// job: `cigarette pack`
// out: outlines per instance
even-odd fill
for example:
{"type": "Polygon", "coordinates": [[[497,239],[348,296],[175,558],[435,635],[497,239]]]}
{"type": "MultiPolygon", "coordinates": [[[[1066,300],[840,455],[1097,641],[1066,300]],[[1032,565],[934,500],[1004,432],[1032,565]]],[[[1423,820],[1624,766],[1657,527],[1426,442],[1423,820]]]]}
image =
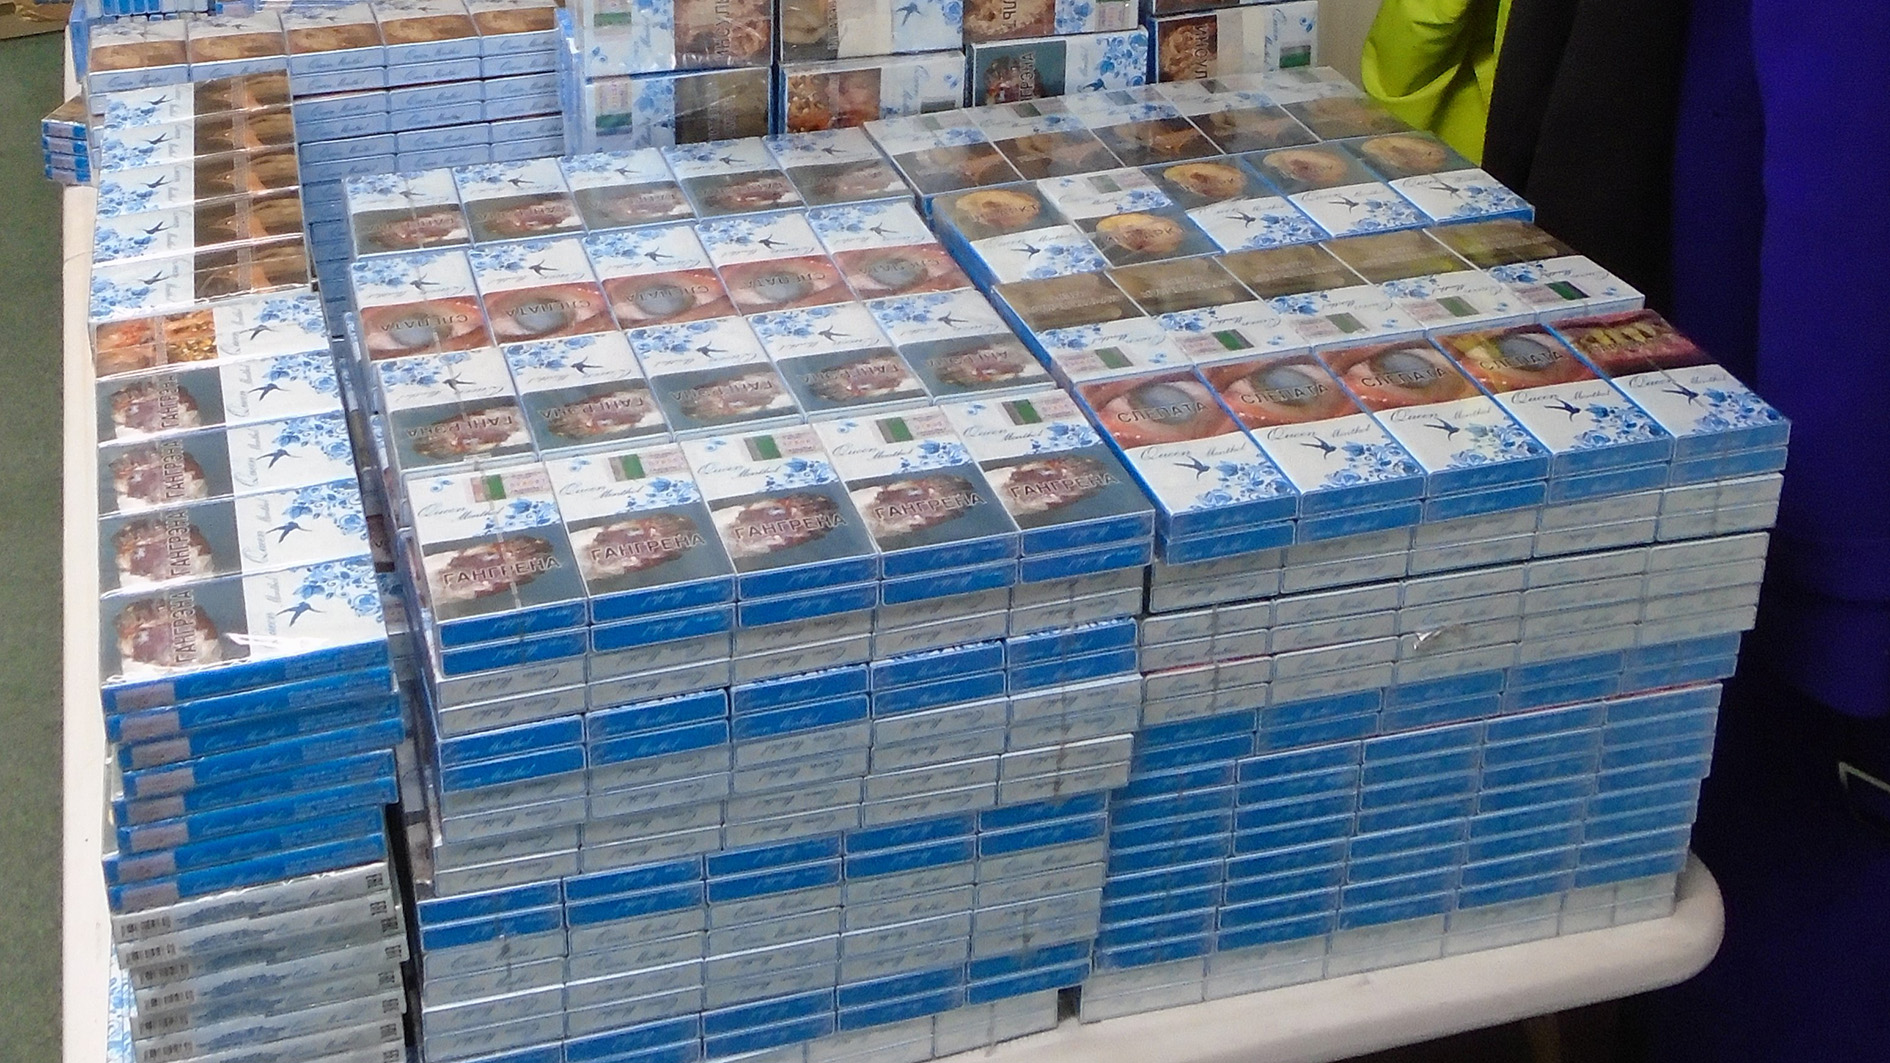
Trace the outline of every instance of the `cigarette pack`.
{"type": "Polygon", "coordinates": [[[735,428],[794,424],[802,418],[793,393],[746,320],[726,317],[632,330],[630,340],[650,378],[650,388],[671,429],[679,438],[720,432],[735,428]]]}
{"type": "Polygon", "coordinates": [[[1171,372],[1090,384],[1077,391],[1092,420],[1103,430],[1157,505],[1158,528],[1166,539],[1185,539],[1216,531],[1229,531],[1289,521],[1297,512],[1298,495],[1282,473],[1229,416],[1205,381],[1191,372],[1171,372]]]}
{"type": "Polygon", "coordinates": [[[312,279],[305,238],[298,236],[251,242],[144,261],[130,261],[96,267],[93,271],[88,314],[92,323],[169,313],[223,297],[307,289],[312,279]]]}
{"type": "Polygon", "coordinates": [[[772,213],[710,219],[697,223],[697,232],[716,267],[738,311],[745,314],[802,308],[849,301],[852,297],[836,264],[827,256],[806,215],[792,210],[772,213]]]}
{"type": "Polygon", "coordinates": [[[288,58],[287,69],[291,76],[328,73],[334,71],[371,69],[385,65],[386,56],[373,7],[371,3],[350,3],[326,7],[280,11],[288,58]]]}
{"type": "Polygon", "coordinates": [[[327,352],[309,352],[213,363],[103,380],[98,386],[99,441],[145,439],[178,431],[337,412],[341,406],[333,359],[327,352]]]}
{"type": "Polygon", "coordinates": [[[296,143],[290,111],[286,105],[273,105],[249,111],[195,116],[165,123],[112,124],[101,128],[89,148],[102,173],[166,165],[187,164],[202,156],[275,150],[293,150],[296,143]]]}
{"type": "Polygon", "coordinates": [[[507,240],[580,232],[584,226],[555,159],[539,159],[513,163],[493,163],[455,168],[452,174],[475,242],[507,240]]]}
{"type": "Polygon", "coordinates": [[[973,42],[986,42],[1015,39],[1131,30],[1136,28],[1138,13],[1134,0],[1022,0],[1016,3],[997,0],[971,0],[964,5],[963,26],[965,40],[973,42]]]}
{"type": "Polygon", "coordinates": [[[1032,342],[1043,352],[1058,380],[1067,386],[1166,369],[1187,367],[1193,362],[1158,322],[1141,316],[1110,322],[1053,329],[1033,335],[1032,342]]]}
{"type": "MultiPolygon", "coordinates": [[[[556,17],[557,6],[549,0],[463,0],[480,35],[480,54],[488,60],[524,53],[548,52],[557,46],[558,36],[556,17]]],[[[494,67],[488,63],[481,68],[489,76],[494,67]]]]}
{"type": "Polygon", "coordinates": [[[1149,175],[1135,169],[1121,169],[1102,173],[1048,179],[1039,183],[1039,190],[1084,231],[1112,266],[1128,266],[1210,253],[1217,249],[1149,175]]]}
{"type": "Polygon", "coordinates": [[[674,0],[670,2],[621,3],[610,0],[580,0],[571,11],[578,44],[583,50],[578,61],[585,77],[742,67],[765,67],[771,59],[772,8],[762,0],[674,0]]]}
{"type": "Polygon", "coordinates": [[[695,214],[658,149],[641,148],[632,150],[603,152],[561,158],[558,163],[585,227],[592,232],[687,219],[695,214]]]}
{"type": "Polygon", "coordinates": [[[287,69],[286,44],[281,20],[274,10],[266,10],[246,15],[222,14],[195,17],[188,23],[186,47],[193,80],[203,80],[248,73],[287,69]]]}
{"type": "Polygon", "coordinates": [[[492,342],[468,257],[464,251],[455,249],[358,260],[350,266],[355,302],[359,310],[362,344],[369,359],[378,360],[420,354],[461,351],[490,346],[492,342]]]}
{"type": "Polygon", "coordinates": [[[94,91],[116,91],[181,84],[189,81],[186,41],[186,23],[182,20],[151,20],[126,19],[99,23],[89,26],[85,70],[87,89],[94,91]]]}
{"type": "Polygon", "coordinates": [[[152,707],[279,682],[291,677],[385,662],[387,651],[378,590],[368,560],[356,558],[270,573],[209,579],[152,592],[127,592],[108,600],[102,609],[104,700],[109,710],[152,707]]]}
{"type": "Polygon", "coordinates": [[[284,490],[353,477],[353,453],[344,416],[336,413],[179,433],[150,440],[109,442],[99,452],[99,515],[136,513],[192,501],[284,490]]]}
{"type": "Polygon", "coordinates": [[[366,521],[355,480],[350,479],[285,491],[193,503],[105,518],[99,525],[100,591],[142,589],[212,576],[240,575],[369,555],[366,521]]]}
{"type": "Polygon", "coordinates": [[[198,201],[295,189],[300,179],[296,154],[292,149],[283,148],[209,155],[174,163],[151,166],[98,175],[98,217],[110,218],[129,213],[144,213],[188,206],[198,201]]]}
{"type": "Polygon", "coordinates": [[[1368,281],[1381,285],[1399,308],[1431,329],[1487,328],[1527,322],[1533,317],[1531,309],[1502,283],[1474,268],[1430,237],[1430,230],[1408,230],[1333,240],[1325,248],[1368,281]]]}
{"type": "Polygon", "coordinates": [[[475,246],[468,253],[490,327],[498,342],[507,344],[561,338],[614,330],[615,325],[607,300],[591,268],[583,243],[576,236],[475,246]]]}
{"type": "Polygon", "coordinates": [[[1305,66],[1313,62],[1317,36],[1311,24],[1317,5],[1270,5],[1262,6],[1235,6],[1216,11],[1153,18],[1149,24],[1153,39],[1154,80],[1164,82],[1211,79],[1224,75],[1259,73],[1287,66],[1305,66]],[[1280,8],[1312,6],[1304,25],[1280,8]]]}
{"type": "Polygon", "coordinates": [[[809,62],[784,62],[779,69],[776,124],[787,134],[862,126],[869,121],[961,108],[964,98],[964,54],[958,50],[906,55],[880,56],[809,62]]]}
{"type": "Polygon", "coordinates": [[[1434,223],[1459,222],[1505,218],[1531,221],[1534,213],[1528,203],[1432,135],[1423,133],[1399,133],[1346,141],[1342,145],[1434,223]]]}
{"type": "Polygon", "coordinates": [[[590,618],[597,623],[725,604],[735,597],[734,573],[680,449],[668,444],[648,448],[568,458],[551,465],[553,483],[590,600],[590,618]]]}
{"type": "Polygon", "coordinates": [[[694,229],[688,225],[661,225],[630,230],[591,234],[585,238],[585,249],[609,299],[616,320],[623,328],[636,329],[660,324],[688,322],[732,315],[736,311],[694,229]]]}
{"type": "Polygon", "coordinates": [[[1114,169],[1120,162],[1076,114],[1071,113],[1061,97],[1051,97],[973,109],[971,117],[1012,165],[1026,178],[1037,179],[1114,169]]]}
{"type": "Polygon", "coordinates": [[[869,299],[968,288],[972,284],[935,237],[909,201],[898,201],[820,208],[809,211],[808,220],[858,298],[869,299]]]}
{"type": "Polygon", "coordinates": [[[1782,449],[1789,436],[1790,426],[1783,416],[1652,310],[1558,321],[1555,328],[1590,364],[1623,391],[1675,438],[1675,463],[1738,452],[1782,449]]]}
{"type": "Polygon", "coordinates": [[[368,175],[348,178],[343,185],[347,213],[356,256],[467,245],[472,238],[451,173],[441,170],[420,173],[368,175]]]}
{"type": "Polygon", "coordinates": [[[779,59],[784,63],[914,53],[960,48],[963,40],[962,13],[957,5],[939,5],[914,11],[896,5],[890,0],[788,0],[780,6],[779,59]]]}
{"type": "Polygon", "coordinates": [[[1528,325],[1496,330],[1446,334],[1438,338],[1443,349],[1552,453],[1551,479],[1582,473],[1647,465],[1665,465],[1672,456],[1675,439],[1606,380],[1598,376],[1559,338],[1542,326],[1528,325]]]}
{"type": "Polygon", "coordinates": [[[1333,237],[1425,225],[1426,218],[1363,165],[1357,157],[1337,145],[1325,144],[1277,149],[1248,156],[1257,171],[1333,237]]]}
{"type": "Polygon", "coordinates": [[[920,194],[922,200],[940,192],[1020,181],[1020,175],[972,118],[973,111],[960,111],[879,120],[867,124],[866,131],[894,163],[909,184],[920,194]]]}
{"type": "Polygon", "coordinates": [[[662,149],[665,157],[701,217],[749,213],[802,205],[802,200],[778,162],[759,138],[749,138],[686,144],[662,149]]]}
{"type": "Polygon", "coordinates": [[[665,438],[668,429],[637,361],[624,335],[615,331],[507,346],[503,351],[538,453],[546,458],[563,451],[665,438]]]}
{"type": "Polygon", "coordinates": [[[767,148],[789,177],[801,198],[811,206],[892,199],[910,199],[913,191],[864,130],[848,128],[784,134],[765,138],[767,148]]]}
{"type": "Polygon", "coordinates": [[[585,150],[646,148],[763,135],[769,132],[771,74],[764,68],[709,70],[630,77],[609,77],[585,82],[578,90],[574,129],[569,135],[571,145],[585,150]]]}
{"type": "Polygon", "coordinates": [[[769,433],[714,437],[686,442],[683,447],[708,504],[718,532],[737,570],[742,598],[769,596],[869,582],[879,575],[879,563],[866,528],[812,427],[793,427],[769,433]]]}
{"type": "Polygon", "coordinates": [[[425,584],[416,589],[430,626],[443,647],[456,647],[583,625],[587,612],[583,584],[546,470],[535,463],[493,473],[469,472],[411,477],[405,484],[412,511],[416,576],[424,572],[425,584]]]}
{"type": "Polygon", "coordinates": [[[1138,27],[1114,32],[1092,32],[1066,36],[1007,39],[997,42],[977,42],[969,11],[967,25],[970,100],[974,105],[1008,103],[1079,92],[1117,89],[1145,84],[1149,63],[1149,39],[1147,31],[1138,27]]]}
{"type": "MultiPolygon", "coordinates": [[[[960,570],[1010,561],[1018,553],[1018,531],[942,410],[925,409],[871,420],[845,419],[819,424],[819,434],[881,554],[881,570],[886,581],[927,574],[928,591],[916,597],[938,597],[984,587],[963,587],[951,578],[960,570]]],[[[998,574],[1001,587],[1016,581],[1014,564],[998,574]]]]}
{"type": "Polygon", "coordinates": [[[1307,244],[1233,253],[1221,257],[1221,263],[1260,298],[1267,300],[1305,344],[1316,348],[1333,344],[1388,340],[1423,334],[1423,324],[1400,308],[1386,289],[1367,283],[1322,245],[1307,244]]]}
{"type": "Polygon", "coordinates": [[[1435,237],[1474,265],[1487,271],[1532,309],[1539,321],[1550,321],[1561,317],[1616,313],[1642,308],[1642,294],[1598,265],[1527,221],[1499,219],[1440,227],[1434,231],[1435,237]]]}
{"type": "Polygon", "coordinates": [[[1048,383],[1048,376],[1036,358],[1025,348],[982,294],[969,288],[953,291],[878,299],[866,306],[935,398],[967,397],[1038,388],[1048,383]]]}
{"type": "Polygon", "coordinates": [[[372,377],[383,415],[384,463],[393,476],[527,458],[533,454],[532,437],[504,357],[494,348],[407,357],[375,364],[372,377]]]}
{"type": "Polygon", "coordinates": [[[128,214],[101,220],[94,230],[93,262],[112,263],[186,255],[200,251],[233,250],[249,244],[291,237],[302,231],[303,217],[300,200],[292,191],[258,196],[246,196],[202,201],[186,207],[148,213],[128,214]]]}
{"type": "Polygon", "coordinates": [[[948,193],[937,198],[931,215],[947,248],[951,248],[973,277],[986,285],[1063,276],[1102,269],[1108,264],[1083,231],[1070,222],[1038,187],[1026,183],[948,193]]]}
{"type": "Polygon", "coordinates": [[[1549,453],[1493,400],[1482,394],[1462,372],[1430,344],[1409,341],[1391,345],[1339,348],[1322,352],[1321,358],[1355,397],[1427,472],[1432,503],[1426,510],[1439,518],[1446,509],[1459,516],[1471,513],[1477,504],[1475,498],[1461,498],[1448,506],[1439,496],[1465,493],[1492,494],[1490,488],[1545,480],[1548,472],[1549,453]]]}
{"type": "Polygon", "coordinates": [[[802,309],[755,314],[749,319],[764,348],[810,418],[865,416],[930,403],[922,381],[891,346],[866,308],[860,303],[841,303],[802,309]]]}
{"type": "Polygon", "coordinates": [[[480,53],[480,41],[477,28],[463,3],[444,0],[372,0],[386,50],[387,65],[433,64],[456,59],[477,59],[480,53]]]}
{"type": "Polygon", "coordinates": [[[1237,251],[1316,241],[1323,238],[1325,233],[1288,200],[1276,194],[1251,168],[1233,157],[1211,157],[1145,167],[1144,172],[1223,251],[1237,251]]]}

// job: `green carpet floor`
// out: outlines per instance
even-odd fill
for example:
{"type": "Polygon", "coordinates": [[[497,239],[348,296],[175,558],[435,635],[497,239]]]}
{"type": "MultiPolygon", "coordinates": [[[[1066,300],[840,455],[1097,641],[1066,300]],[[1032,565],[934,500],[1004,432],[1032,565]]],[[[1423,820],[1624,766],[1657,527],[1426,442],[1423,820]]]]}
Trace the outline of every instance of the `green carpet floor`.
{"type": "Polygon", "coordinates": [[[61,377],[60,206],[58,188],[44,179],[38,120],[61,100],[62,38],[55,34],[0,41],[0,375],[0,542],[7,544],[0,577],[0,919],[0,1060],[23,1063],[55,1063],[59,1055],[60,749],[60,499],[61,377]]]}

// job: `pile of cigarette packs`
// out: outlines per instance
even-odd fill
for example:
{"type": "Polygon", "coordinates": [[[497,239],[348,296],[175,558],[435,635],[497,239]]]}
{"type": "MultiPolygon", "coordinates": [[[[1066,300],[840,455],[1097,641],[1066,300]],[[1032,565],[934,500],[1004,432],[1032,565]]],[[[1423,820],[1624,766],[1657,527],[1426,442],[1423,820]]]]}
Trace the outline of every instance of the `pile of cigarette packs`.
{"type": "MultiPolygon", "coordinates": [[[[358,866],[395,869],[414,902],[389,925],[413,960],[412,1038],[427,1063],[916,1062],[1052,1027],[1072,1002],[1086,1021],[1660,916],[1672,908],[1720,695],[1753,618],[1790,426],[1603,269],[1530,224],[1528,206],[1434,140],[1403,128],[1329,71],[1308,69],[1080,95],[797,134],[348,178],[338,203],[348,285],[319,299],[348,318],[341,361],[330,364],[305,280],[202,266],[203,193],[153,208],[129,184],[102,185],[93,310],[101,376],[102,513],[156,490],[206,520],[100,537],[107,574],[190,570],[143,612],[104,598],[108,676],[165,654],[162,679],[108,684],[107,712],[171,731],[122,731],[123,816],[179,784],[173,757],[203,757],[185,792],[253,794],[242,781],[303,755],[331,772],[404,734],[390,662],[415,694],[398,838],[358,866]],[[353,486],[357,506],[314,546],[286,537],[338,509],[250,512],[284,490],[353,486]],[[356,692],[250,723],[247,688],[356,692]],[[334,371],[321,399],[264,370],[290,352],[334,371]],[[202,319],[222,343],[186,373],[183,322],[202,319]],[[262,397],[294,403],[297,432],[252,427],[262,397]],[[365,530],[385,510],[388,552],[377,573],[365,530]],[[215,550],[269,532],[233,569],[215,550]],[[294,305],[294,331],[261,306],[294,305]]],[[[107,873],[277,892],[229,871],[187,880],[161,861],[239,858],[186,832],[306,807],[237,796],[236,815],[167,806],[157,863],[126,833],[107,873]]],[[[365,894],[318,891],[375,871],[273,863],[339,912],[365,894]]],[[[392,759],[357,792],[392,801],[392,759]]],[[[225,1058],[190,1046],[152,1048],[152,1059],[225,1058]]],[[[241,79],[194,92],[200,102],[264,84],[241,79]]],[[[242,917],[307,929],[262,901],[242,917]]]]}
{"type": "Polygon", "coordinates": [[[100,695],[109,747],[110,820],[104,866],[116,963],[131,997],[131,1057],[138,1060],[404,1061],[409,918],[389,810],[399,799],[401,751],[412,749],[398,683],[403,622],[386,554],[377,565],[366,498],[321,304],[310,287],[301,217],[280,75],[236,75],[166,92],[92,93],[101,169],[87,328],[96,399],[100,695]]]}
{"type": "Polygon", "coordinates": [[[89,141],[90,137],[83,101],[76,97],[68,100],[47,114],[41,121],[41,140],[45,164],[44,173],[49,180],[68,185],[90,183],[92,163],[89,141]]]}

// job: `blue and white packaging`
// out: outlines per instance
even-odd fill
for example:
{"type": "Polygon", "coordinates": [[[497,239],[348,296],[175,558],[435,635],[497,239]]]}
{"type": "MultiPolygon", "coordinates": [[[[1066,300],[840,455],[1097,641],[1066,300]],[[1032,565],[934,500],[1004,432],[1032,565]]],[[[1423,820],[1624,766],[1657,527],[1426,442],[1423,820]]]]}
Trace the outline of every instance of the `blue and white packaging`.
{"type": "Polygon", "coordinates": [[[1760,472],[1768,469],[1740,465],[1738,455],[1769,456],[1781,462],[1790,427],[1784,417],[1653,311],[1560,321],[1555,328],[1590,363],[1675,437],[1676,483],[1685,462],[1686,481],[1724,478],[1723,471],[1760,472]]]}
{"type": "Polygon", "coordinates": [[[389,66],[431,64],[460,59],[477,59],[482,48],[478,31],[464,5],[443,0],[372,0],[386,48],[386,61],[389,66]]]}
{"type": "MultiPolygon", "coordinates": [[[[1438,338],[1441,348],[1553,453],[1552,479],[1639,466],[1665,466],[1673,454],[1674,438],[1617,389],[1582,362],[1562,340],[1542,326],[1529,325],[1497,330],[1446,334],[1438,338]]],[[[1616,493],[1633,485],[1629,483],[1601,493],[1616,493]]]]}
{"type": "Polygon", "coordinates": [[[942,410],[923,409],[890,416],[831,420],[816,426],[820,436],[880,552],[883,578],[888,581],[925,574],[924,587],[913,587],[911,597],[927,598],[1010,585],[1016,577],[1010,563],[1018,553],[1018,531],[942,410]]]}
{"type": "Polygon", "coordinates": [[[362,347],[370,361],[447,351],[464,351],[492,345],[469,259],[463,250],[454,249],[358,260],[349,267],[355,303],[359,311],[362,347]]]}
{"type": "Polygon", "coordinates": [[[693,210],[657,148],[627,150],[562,157],[558,162],[587,230],[596,231],[693,218],[693,210]]]}
{"type": "Polygon", "coordinates": [[[482,68],[484,77],[491,77],[497,69],[513,70],[516,64],[506,64],[503,60],[525,53],[549,53],[558,46],[556,14],[557,6],[550,0],[463,0],[480,35],[481,54],[487,61],[482,68]]]}
{"type": "Polygon", "coordinates": [[[101,604],[102,695],[108,711],[156,707],[205,696],[264,686],[294,677],[385,663],[388,651],[380,597],[370,560],[356,558],[272,573],[219,578],[147,592],[108,597],[101,604]]]}
{"type": "Polygon", "coordinates": [[[112,442],[99,450],[99,515],[139,512],[191,501],[285,490],[352,477],[353,454],[345,419],[339,412],[285,420],[178,433],[151,440],[112,442]]]}
{"type": "Polygon", "coordinates": [[[953,109],[964,105],[964,53],[955,50],[806,62],[782,61],[778,74],[776,125],[787,134],[856,127],[871,121],[953,109]]]}
{"type": "MultiPolygon", "coordinates": [[[[1144,542],[1152,535],[1155,515],[1143,493],[1067,393],[1051,388],[1004,399],[946,403],[942,408],[1022,533],[1021,550],[1026,557],[1144,542]]],[[[1027,559],[1026,574],[1035,574],[1027,559]]]]}
{"type": "Polygon", "coordinates": [[[100,441],[146,438],[191,429],[339,412],[341,404],[333,357],[325,352],[308,352],[171,369],[127,379],[113,378],[101,382],[97,389],[100,441]]]}
{"type": "Polygon", "coordinates": [[[1206,254],[1218,249],[1153,179],[1139,169],[1125,168],[1099,173],[1045,179],[1038,183],[1038,190],[1084,231],[1112,266],[1126,266],[1206,254]]]}
{"type": "Polygon", "coordinates": [[[586,614],[584,587],[556,502],[550,477],[542,465],[530,464],[495,472],[468,472],[410,477],[405,484],[414,532],[414,563],[425,575],[420,604],[444,647],[457,647],[584,625],[586,614]]]}
{"type": "Polygon", "coordinates": [[[1319,356],[1350,392],[1426,471],[1431,500],[1426,512],[1434,520],[1503,508],[1540,504],[1542,490],[1522,486],[1546,480],[1550,455],[1528,432],[1429,343],[1409,341],[1400,344],[1330,349],[1319,356]],[[1476,493],[1447,503],[1440,496],[1465,494],[1476,493]],[[1497,489],[1518,488],[1507,493],[1497,489]]]}
{"type": "Polygon", "coordinates": [[[288,70],[292,78],[305,75],[385,66],[385,53],[372,3],[361,2],[311,8],[283,9],[280,14],[287,44],[288,70]]]}
{"type": "Polygon", "coordinates": [[[123,19],[89,24],[86,43],[85,81],[90,91],[119,91],[187,83],[189,79],[185,44],[186,24],[182,19],[123,19]]]}
{"type": "Polygon", "coordinates": [[[799,193],[761,139],[753,137],[677,145],[662,149],[664,157],[701,218],[803,206],[799,193]]]}
{"type": "Polygon", "coordinates": [[[1247,157],[1257,171],[1333,237],[1422,226],[1428,219],[1370,171],[1353,155],[1336,146],[1327,144],[1276,149],[1247,157]]]}
{"type": "Polygon", "coordinates": [[[695,0],[683,0],[625,5],[582,0],[570,12],[578,45],[583,49],[577,60],[584,77],[769,65],[773,25],[771,5],[753,0],[719,4],[695,0]]]}
{"type": "Polygon", "coordinates": [[[249,73],[287,70],[286,43],[280,18],[274,10],[263,10],[244,15],[226,13],[195,17],[188,22],[187,46],[193,82],[249,73]]]}
{"type": "Polygon", "coordinates": [[[631,329],[734,315],[735,311],[720,278],[691,225],[669,224],[606,232],[592,232],[584,238],[585,249],[611,303],[611,310],[620,327],[631,329]]]}
{"type": "Polygon", "coordinates": [[[494,348],[409,357],[374,363],[371,378],[379,408],[383,414],[383,462],[394,476],[528,458],[533,454],[532,440],[505,358],[494,348]]]}
{"type": "Polygon", "coordinates": [[[721,605],[734,600],[734,573],[680,448],[667,444],[635,450],[600,453],[563,459],[550,465],[553,484],[590,601],[590,616],[594,623],[721,605]]]}
{"type": "Polygon", "coordinates": [[[680,439],[736,429],[794,424],[802,419],[792,391],[745,320],[726,317],[631,330],[628,338],[650,378],[651,388],[673,433],[680,439]]]}
{"type": "Polygon", "coordinates": [[[290,490],[169,507],[142,514],[105,518],[99,525],[101,591],[148,588],[188,580],[302,566],[369,555],[368,530],[358,488],[353,478],[290,490]]]}
{"type": "Polygon", "coordinates": [[[1341,144],[1434,223],[1461,222],[1499,218],[1533,221],[1533,208],[1523,199],[1429,133],[1394,133],[1345,142],[1341,144]]]}
{"type": "MultiPolygon", "coordinates": [[[[1149,66],[1149,36],[1146,30],[1130,25],[1135,16],[1131,5],[1115,0],[1082,7],[1092,12],[1110,11],[1122,25],[1110,27],[1097,26],[1055,31],[1073,35],[981,40],[980,21],[973,12],[967,12],[966,27],[970,98],[972,105],[1007,103],[1086,92],[1103,92],[1146,84],[1149,66]],[[1086,32],[1107,27],[1116,32],[1086,32]]],[[[989,3],[994,10],[1002,5],[989,3]]]]}
{"type": "Polygon", "coordinates": [[[867,300],[971,287],[969,281],[908,200],[815,208],[807,218],[858,298],[867,300]]]}
{"type": "Polygon", "coordinates": [[[581,150],[626,149],[669,146],[680,143],[765,135],[768,131],[771,74],[765,66],[747,69],[690,71],[672,74],[598,78],[577,87],[574,125],[567,130],[570,147],[581,150]]]}
{"type": "Polygon", "coordinates": [[[1002,155],[972,117],[973,112],[964,110],[880,120],[866,124],[866,130],[922,198],[957,189],[1012,183],[1021,180],[1021,175],[1002,155]]]}
{"type": "MultiPolygon", "coordinates": [[[[615,330],[615,323],[580,239],[569,237],[474,246],[468,253],[493,335],[503,344],[560,338],[615,330]]],[[[478,204],[468,206],[478,230],[478,204]]]]}
{"type": "Polygon", "coordinates": [[[840,0],[839,4],[820,0],[787,0],[779,10],[780,59],[785,63],[915,53],[961,48],[963,40],[962,14],[958,5],[943,5],[909,13],[887,0],[840,0]]]}
{"type": "Polygon", "coordinates": [[[1431,230],[1408,230],[1333,240],[1324,247],[1369,282],[1379,284],[1400,310],[1422,323],[1427,330],[1489,328],[1532,321],[1533,311],[1500,281],[1471,266],[1430,237],[1431,230]]]}
{"type": "Polygon", "coordinates": [[[926,389],[912,368],[895,352],[864,305],[850,302],[793,310],[759,313],[747,319],[810,420],[863,417],[930,403],[926,389]]]}
{"type": "Polygon", "coordinates": [[[536,159],[518,162],[493,163],[454,168],[453,176],[475,242],[536,238],[581,232],[584,227],[556,159],[536,159]]]}
{"type": "Polygon", "coordinates": [[[1035,185],[1014,184],[945,194],[934,200],[932,217],[944,244],[954,252],[974,278],[984,285],[999,284],[1100,270],[1108,264],[1087,237],[1035,185]]]}
{"type": "Polygon", "coordinates": [[[451,174],[443,169],[421,173],[368,175],[348,178],[343,184],[346,208],[356,256],[439,247],[465,246],[472,240],[451,174]]]}
{"type": "Polygon", "coordinates": [[[518,394],[520,406],[539,454],[548,457],[563,452],[665,438],[669,431],[625,335],[613,331],[505,346],[502,350],[518,394]]]}
{"type": "Polygon", "coordinates": [[[744,599],[864,583],[878,578],[879,561],[864,524],[812,427],[798,426],[767,433],[703,438],[684,442],[683,448],[739,577],[739,592],[744,599]]]}
{"type": "Polygon", "coordinates": [[[910,198],[914,192],[862,128],[834,128],[766,137],[764,142],[807,204],[818,205],[910,198]]]}
{"type": "Polygon", "coordinates": [[[1443,226],[1432,231],[1435,238],[1502,283],[1533,310],[1538,321],[1552,321],[1562,317],[1615,313],[1642,308],[1643,294],[1592,261],[1532,224],[1512,218],[1443,226]]]}
{"type": "Polygon", "coordinates": [[[1156,504],[1158,528],[1166,540],[1189,538],[1212,532],[1252,529],[1256,526],[1285,524],[1298,512],[1298,494],[1280,470],[1240,428],[1218,402],[1210,385],[1191,372],[1171,372],[1090,384],[1079,389],[1078,397],[1156,504]]]}
{"type": "Polygon", "coordinates": [[[953,291],[894,297],[871,301],[866,306],[923,381],[929,393],[938,399],[1000,394],[1022,390],[1036,390],[1050,382],[1042,365],[1018,339],[982,293],[968,288],[953,291]]]}
{"type": "Polygon", "coordinates": [[[806,216],[797,210],[705,219],[695,224],[698,235],[719,272],[737,311],[745,314],[794,309],[851,301],[851,294],[837,265],[828,257],[806,216]]]}
{"type": "Polygon", "coordinates": [[[1282,315],[1303,344],[1314,348],[1341,343],[1381,342],[1422,334],[1424,325],[1402,309],[1385,288],[1367,283],[1323,246],[1308,244],[1222,255],[1220,263],[1282,315]]]}

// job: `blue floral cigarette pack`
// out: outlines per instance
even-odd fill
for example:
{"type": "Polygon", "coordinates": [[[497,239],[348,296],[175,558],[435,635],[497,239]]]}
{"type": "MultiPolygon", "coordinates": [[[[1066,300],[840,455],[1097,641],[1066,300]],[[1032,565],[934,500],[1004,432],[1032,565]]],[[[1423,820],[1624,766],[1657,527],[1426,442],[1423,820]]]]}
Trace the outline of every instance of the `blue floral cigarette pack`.
{"type": "Polygon", "coordinates": [[[1022,390],[1036,390],[1049,383],[1048,373],[978,290],[965,288],[952,291],[891,297],[868,302],[867,307],[935,399],[999,394],[1022,390]]]}

